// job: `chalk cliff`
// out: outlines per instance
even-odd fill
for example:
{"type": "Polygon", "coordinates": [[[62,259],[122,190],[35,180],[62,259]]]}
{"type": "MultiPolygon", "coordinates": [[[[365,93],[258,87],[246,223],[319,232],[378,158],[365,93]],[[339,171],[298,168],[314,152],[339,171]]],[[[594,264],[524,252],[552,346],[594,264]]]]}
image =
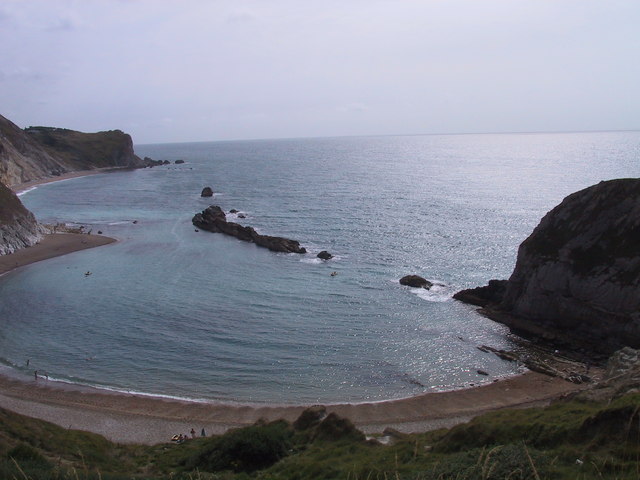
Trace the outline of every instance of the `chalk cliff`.
{"type": "Polygon", "coordinates": [[[0,255],[11,253],[18,249],[33,245],[39,241],[42,230],[31,213],[22,204],[19,199],[8,187],[31,181],[55,177],[66,173],[112,167],[142,167],[149,164],[134,154],[132,141],[130,136],[118,130],[94,133],[84,133],[65,129],[45,127],[31,127],[23,130],[0,114],[0,255]]]}
{"type": "Polygon", "coordinates": [[[143,167],[146,163],[134,154],[131,136],[118,130],[93,133],[84,133],[66,129],[46,127],[31,127],[23,130],[4,117],[0,116],[0,181],[6,185],[11,186],[30,181],[52,177],[70,172],[109,167],[143,167]]]}
{"type": "Polygon", "coordinates": [[[640,179],[619,179],[603,182],[570,195],[559,205],[549,212],[519,248],[516,266],[506,285],[503,296],[489,301],[484,311],[488,316],[504,323],[518,332],[545,338],[557,343],[586,347],[595,351],[610,353],[624,346],[640,347],[640,179]]]}
{"type": "Polygon", "coordinates": [[[32,213],[25,208],[13,191],[0,182],[0,255],[12,253],[19,249],[33,245],[40,240],[42,232],[41,228],[37,223],[32,213]]]}

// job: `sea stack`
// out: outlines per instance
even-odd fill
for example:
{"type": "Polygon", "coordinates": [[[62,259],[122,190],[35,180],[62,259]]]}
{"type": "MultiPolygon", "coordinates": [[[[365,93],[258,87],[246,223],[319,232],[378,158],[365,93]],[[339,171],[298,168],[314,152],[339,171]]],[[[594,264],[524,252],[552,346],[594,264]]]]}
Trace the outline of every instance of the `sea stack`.
{"type": "Polygon", "coordinates": [[[406,275],[399,280],[399,284],[415,288],[420,288],[429,289],[434,285],[424,278],[420,276],[416,275],[406,275]]]}

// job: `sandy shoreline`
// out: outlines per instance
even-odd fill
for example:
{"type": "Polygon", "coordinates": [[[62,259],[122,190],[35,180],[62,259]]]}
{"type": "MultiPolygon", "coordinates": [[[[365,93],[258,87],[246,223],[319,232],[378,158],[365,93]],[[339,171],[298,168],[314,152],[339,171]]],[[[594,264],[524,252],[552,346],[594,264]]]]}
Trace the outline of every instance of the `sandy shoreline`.
{"type": "Polygon", "coordinates": [[[11,254],[0,256],[0,275],[16,268],[51,258],[81,250],[106,245],[117,241],[110,237],[97,235],[62,233],[44,235],[41,241],[37,244],[33,246],[19,250],[11,254]]]}
{"type": "Polygon", "coordinates": [[[44,178],[22,183],[10,186],[14,193],[18,194],[33,187],[44,184],[57,182],[60,181],[87,176],[108,173],[114,171],[130,170],[134,167],[107,167],[91,170],[84,170],[66,173],[58,176],[44,178]]]}
{"type": "MultiPolygon", "coordinates": [[[[120,443],[137,443],[152,444],[166,442],[176,433],[187,433],[193,428],[199,433],[203,427],[207,434],[218,434],[234,427],[253,424],[260,419],[273,420],[280,419],[294,421],[307,406],[250,405],[194,402],[113,392],[86,387],[50,382],[42,378],[29,380],[0,376],[0,406],[18,413],[52,422],[63,427],[94,432],[120,443]]],[[[453,426],[486,412],[502,408],[546,405],[551,400],[584,387],[534,372],[527,373],[478,387],[448,392],[429,393],[405,399],[369,403],[328,405],[327,410],[351,419],[359,428],[368,433],[382,432],[387,426],[406,432],[415,432],[453,426]]]]}

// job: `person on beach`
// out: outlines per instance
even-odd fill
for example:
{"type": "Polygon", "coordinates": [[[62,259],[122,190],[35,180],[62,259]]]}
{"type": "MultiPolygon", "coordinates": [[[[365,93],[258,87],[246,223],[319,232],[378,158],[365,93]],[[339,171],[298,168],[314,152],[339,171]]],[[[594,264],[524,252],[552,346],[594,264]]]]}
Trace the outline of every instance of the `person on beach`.
{"type": "Polygon", "coordinates": [[[204,426],[201,431],[201,436],[203,437],[207,436],[206,435],[205,431],[204,426]]]}
{"type": "Polygon", "coordinates": [[[36,369],[34,372],[34,377],[37,382],[38,376],[38,372],[36,369]]]}
{"type": "Polygon", "coordinates": [[[191,437],[194,438],[195,438],[196,434],[196,432],[193,427],[190,432],[191,433],[191,437]]]}

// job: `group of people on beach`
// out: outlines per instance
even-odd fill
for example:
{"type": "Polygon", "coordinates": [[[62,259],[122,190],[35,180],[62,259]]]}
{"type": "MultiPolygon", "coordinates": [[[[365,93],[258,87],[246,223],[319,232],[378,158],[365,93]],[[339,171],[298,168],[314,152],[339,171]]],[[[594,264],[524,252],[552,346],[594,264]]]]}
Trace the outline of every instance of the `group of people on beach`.
{"type": "MultiPolygon", "coordinates": [[[[190,432],[190,437],[186,434],[185,435],[181,434],[177,434],[172,437],[171,441],[179,444],[184,442],[190,438],[192,438],[192,439],[196,438],[196,432],[193,427],[190,432]]],[[[201,433],[201,437],[205,437],[206,433],[204,428],[202,428],[201,433]]]]}

